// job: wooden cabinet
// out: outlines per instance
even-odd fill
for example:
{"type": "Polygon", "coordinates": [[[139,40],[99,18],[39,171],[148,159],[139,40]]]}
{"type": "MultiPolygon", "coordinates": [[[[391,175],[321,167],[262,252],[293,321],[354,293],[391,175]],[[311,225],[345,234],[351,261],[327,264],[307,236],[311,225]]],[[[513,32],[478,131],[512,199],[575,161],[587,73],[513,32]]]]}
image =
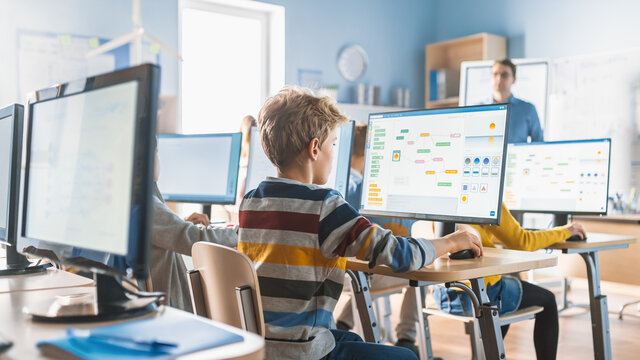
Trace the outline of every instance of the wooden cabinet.
{"type": "Polygon", "coordinates": [[[461,62],[464,61],[501,59],[506,57],[506,38],[501,36],[485,33],[481,33],[473,35],[426,45],[425,70],[425,100],[426,108],[432,108],[457,106],[458,102],[458,96],[435,101],[430,101],[430,76],[431,70],[447,69],[459,72],[461,62]]]}

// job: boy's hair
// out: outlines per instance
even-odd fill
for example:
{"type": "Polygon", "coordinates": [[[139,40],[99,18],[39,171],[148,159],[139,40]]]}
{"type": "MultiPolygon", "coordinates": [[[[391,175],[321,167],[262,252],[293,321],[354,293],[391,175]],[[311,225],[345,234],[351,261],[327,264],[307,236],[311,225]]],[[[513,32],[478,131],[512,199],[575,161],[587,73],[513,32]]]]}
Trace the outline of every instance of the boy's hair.
{"type": "Polygon", "coordinates": [[[275,166],[280,169],[286,168],[309,144],[313,138],[318,138],[321,146],[332,130],[342,123],[347,122],[348,118],[341,114],[329,97],[315,97],[307,90],[297,87],[286,87],[277,94],[267,99],[258,116],[258,126],[263,147],[266,155],[275,166]]]}
{"type": "Polygon", "coordinates": [[[365,151],[367,131],[368,125],[364,123],[357,123],[354,128],[354,137],[353,141],[352,154],[358,156],[364,156],[365,151]]]}
{"type": "Polygon", "coordinates": [[[495,66],[495,64],[499,64],[510,67],[511,68],[513,77],[515,78],[516,76],[516,66],[510,59],[506,58],[505,59],[499,60],[494,63],[495,66]]]}

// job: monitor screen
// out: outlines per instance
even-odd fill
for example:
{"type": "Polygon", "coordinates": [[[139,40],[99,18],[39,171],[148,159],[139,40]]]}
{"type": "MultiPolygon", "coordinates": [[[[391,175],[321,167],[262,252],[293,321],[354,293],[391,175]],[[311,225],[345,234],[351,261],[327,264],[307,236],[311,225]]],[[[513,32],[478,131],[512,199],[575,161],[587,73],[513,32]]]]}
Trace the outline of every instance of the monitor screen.
{"type": "MultiPolygon", "coordinates": [[[[351,152],[353,145],[353,134],[355,123],[354,121],[350,121],[339,127],[337,134],[336,149],[334,149],[334,154],[332,168],[328,181],[324,186],[332,188],[340,192],[345,198],[348,187],[350,168],[351,152]]],[[[276,168],[270,161],[264,152],[257,127],[251,128],[249,159],[245,189],[245,193],[257,188],[261,181],[269,176],[273,177],[277,176],[276,168]]]]}
{"type": "Polygon", "coordinates": [[[31,238],[45,240],[72,246],[122,255],[126,255],[128,239],[133,165],[133,146],[137,88],[138,84],[133,81],[126,83],[49,101],[34,104],[32,108],[32,123],[30,149],[28,196],[25,224],[26,235],[31,238]]]}
{"type": "Polygon", "coordinates": [[[50,258],[56,262],[99,272],[113,272],[146,279],[149,246],[151,213],[150,209],[153,166],[152,140],[155,132],[159,78],[159,67],[152,65],[141,65],[86,79],[81,85],[63,84],[56,86],[56,91],[40,90],[29,104],[22,218],[18,248],[22,253],[50,258]],[[113,262],[120,259],[118,266],[113,262]]]}
{"type": "Polygon", "coordinates": [[[474,223],[499,224],[504,162],[504,154],[506,150],[505,136],[507,129],[508,105],[500,104],[479,106],[373,114],[369,117],[361,207],[361,213],[365,215],[474,223]]]}
{"type": "Polygon", "coordinates": [[[160,174],[158,182],[158,186],[165,200],[187,202],[226,204],[233,204],[236,198],[236,194],[242,133],[229,133],[228,134],[170,135],[158,135],[158,154],[160,166],[160,174]]]}
{"type": "Polygon", "coordinates": [[[13,117],[9,115],[8,117],[0,118],[0,241],[5,240],[6,232],[8,221],[10,187],[9,189],[10,180],[11,158],[11,154],[13,139],[13,133],[12,129],[13,117]]]}
{"type": "MultiPolygon", "coordinates": [[[[549,64],[548,60],[511,59],[516,66],[516,80],[511,89],[513,95],[518,98],[531,103],[535,106],[540,122],[541,127],[544,129],[545,125],[547,101],[549,64]]],[[[491,69],[495,61],[472,61],[470,62],[463,62],[461,66],[461,74],[460,105],[470,105],[489,104],[493,103],[493,87],[491,69]]]]}
{"type": "Polygon", "coordinates": [[[504,190],[504,202],[510,210],[537,212],[578,214],[607,214],[610,155],[611,139],[596,139],[592,140],[564,141],[537,143],[509,144],[508,148],[504,190]]]}

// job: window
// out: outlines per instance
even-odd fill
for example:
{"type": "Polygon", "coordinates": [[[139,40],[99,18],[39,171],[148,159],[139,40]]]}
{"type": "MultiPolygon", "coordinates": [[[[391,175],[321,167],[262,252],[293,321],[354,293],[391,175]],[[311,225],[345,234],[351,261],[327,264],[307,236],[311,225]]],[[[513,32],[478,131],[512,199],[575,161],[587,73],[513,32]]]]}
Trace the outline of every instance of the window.
{"type": "Polygon", "coordinates": [[[234,0],[182,0],[179,5],[180,27],[179,41],[181,54],[184,60],[180,67],[180,91],[181,127],[183,133],[213,133],[238,131],[241,119],[246,115],[256,116],[266,97],[278,91],[284,84],[284,7],[252,1],[234,0]]]}

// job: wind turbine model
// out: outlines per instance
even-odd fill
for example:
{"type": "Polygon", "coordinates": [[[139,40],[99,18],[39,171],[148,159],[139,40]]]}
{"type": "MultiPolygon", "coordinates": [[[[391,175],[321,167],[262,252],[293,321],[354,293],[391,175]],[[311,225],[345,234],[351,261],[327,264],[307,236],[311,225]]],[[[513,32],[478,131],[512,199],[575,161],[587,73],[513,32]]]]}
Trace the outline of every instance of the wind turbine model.
{"type": "Polygon", "coordinates": [[[140,0],[133,0],[132,18],[134,26],[134,30],[129,33],[112,40],[87,53],[86,56],[90,57],[102,54],[119,47],[127,44],[132,43],[134,57],[132,65],[137,65],[142,63],[142,40],[145,38],[156,44],[163,49],[181,61],[183,60],[181,56],[177,52],[154,36],[148,33],[146,33],[142,26],[140,7],[140,0]]]}

